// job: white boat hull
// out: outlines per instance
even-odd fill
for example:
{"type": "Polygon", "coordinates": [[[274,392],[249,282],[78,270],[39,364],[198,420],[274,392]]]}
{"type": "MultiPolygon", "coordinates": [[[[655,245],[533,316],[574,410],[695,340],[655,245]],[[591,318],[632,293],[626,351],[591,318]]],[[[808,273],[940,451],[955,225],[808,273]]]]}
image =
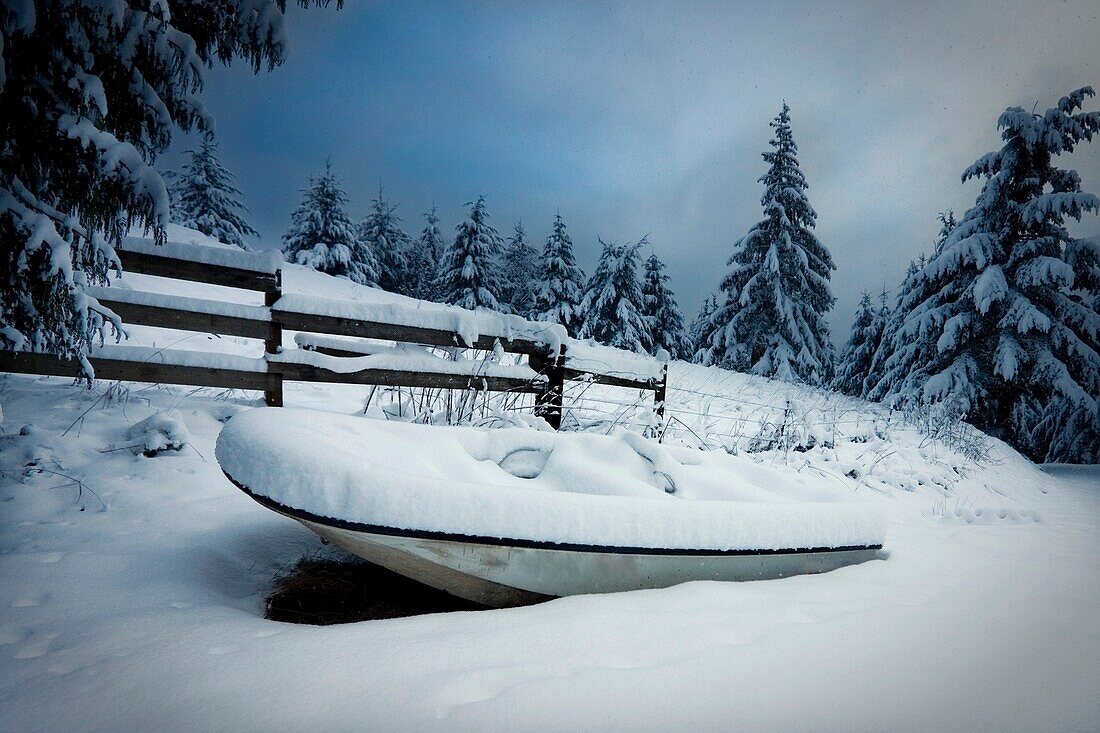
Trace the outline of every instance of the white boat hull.
{"type": "Polygon", "coordinates": [[[697,551],[557,545],[530,541],[449,536],[392,528],[339,526],[344,523],[300,514],[294,510],[251,495],[267,507],[296,520],[326,540],[363,559],[443,591],[486,606],[501,607],[527,604],[561,596],[661,588],[696,580],[739,581],[775,579],[794,575],[819,573],[877,558],[880,546],[778,550],[697,551]]]}

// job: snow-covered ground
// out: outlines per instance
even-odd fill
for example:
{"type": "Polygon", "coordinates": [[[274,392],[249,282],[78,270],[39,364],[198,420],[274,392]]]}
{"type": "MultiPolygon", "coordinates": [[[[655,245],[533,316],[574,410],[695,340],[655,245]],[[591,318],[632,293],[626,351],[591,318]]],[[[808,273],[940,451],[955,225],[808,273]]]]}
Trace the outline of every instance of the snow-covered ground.
{"type": "MultiPolygon", "coordinates": [[[[99,385],[91,392],[60,378],[0,377],[0,731],[397,730],[1096,730],[1100,705],[1100,471],[1079,467],[1039,469],[996,440],[962,445],[989,454],[982,465],[870,404],[676,362],[670,371],[668,443],[727,448],[752,484],[871,504],[887,513],[887,558],[821,575],[739,584],[693,583],[665,590],[567,598],[527,608],[427,616],[332,627],[295,626],[264,620],[261,601],[276,574],[321,547],[315,535],[259,506],[228,483],[214,460],[214,443],[224,421],[258,403],[256,394],[136,385],[99,385]]],[[[566,423],[599,431],[646,422],[649,403],[620,389],[575,387],[566,423]]],[[[286,404],[359,415],[370,387],[290,384],[286,404]]],[[[135,343],[259,356],[259,342],[134,328],[135,343]]],[[[389,297],[295,267],[283,279],[289,292],[367,300],[389,297]]],[[[256,298],[189,284],[174,293],[189,297],[256,298]]],[[[161,287],[154,278],[126,275],[133,287],[161,287]]],[[[394,412],[377,408],[361,420],[382,419],[394,412]]]]}

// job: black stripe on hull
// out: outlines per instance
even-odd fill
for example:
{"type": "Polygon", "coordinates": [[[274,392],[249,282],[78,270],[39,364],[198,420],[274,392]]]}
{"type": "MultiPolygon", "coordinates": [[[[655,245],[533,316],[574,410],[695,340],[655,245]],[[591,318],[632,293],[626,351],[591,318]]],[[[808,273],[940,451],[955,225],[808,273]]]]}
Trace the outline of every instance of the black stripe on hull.
{"type": "Polygon", "coordinates": [[[706,557],[719,556],[762,556],[882,550],[882,544],[827,547],[775,549],[729,549],[725,550],[701,549],[629,547],[607,546],[523,539],[492,537],[427,530],[399,528],[355,522],[336,518],[320,516],[307,511],[287,506],[269,498],[253,492],[222,469],[224,473],[231,482],[253,499],[267,508],[291,518],[340,529],[379,535],[417,539],[425,539],[519,548],[591,553],[639,555],[690,556],[706,557]]]}

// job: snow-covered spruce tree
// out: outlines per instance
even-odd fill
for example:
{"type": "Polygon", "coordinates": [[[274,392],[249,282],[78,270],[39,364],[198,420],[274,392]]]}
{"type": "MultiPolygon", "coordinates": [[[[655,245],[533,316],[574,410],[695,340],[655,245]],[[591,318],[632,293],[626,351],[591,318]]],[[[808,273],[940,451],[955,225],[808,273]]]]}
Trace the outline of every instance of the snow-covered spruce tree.
{"type": "Polygon", "coordinates": [[[850,395],[861,395],[864,379],[869,370],[877,342],[874,332],[876,321],[876,313],[869,294],[864,290],[858,306],[849,338],[838,360],[836,374],[833,381],[833,388],[850,395]]]}
{"type": "Polygon", "coordinates": [[[476,202],[466,204],[472,207],[468,218],[457,226],[455,236],[444,254],[437,283],[437,291],[444,302],[470,309],[479,307],[499,310],[499,279],[497,271],[497,259],[502,248],[502,242],[497,230],[487,223],[489,218],[482,195],[476,202]]]}
{"type": "Polygon", "coordinates": [[[688,334],[692,350],[690,357],[695,363],[704,363],[709,349],[709,340],[713,330],[712,317],[718,308],[718,300],[717,295],[713,293],[705,298],[695,319],[691,325],[688,334]]]}
{"type": "Polygon", "coordinates": [[[233,175],[221,165],[217,157],[217,143],[211,139],[203,139],[197,149],[188,151],[189,159],[183,166],[182,172],[174,175],[170,191],[172,200],[171,220],[175,223],[197,230],[222,242],[248,250],[243,237],[260,235],[242,216],[248,210],[238,198],[243,194],[233,184],[233,175]]]}
{"type": "Polygon", "coordinates": [[[1070,93],[1041,116],[1016,107],[1006,109],[998,121],[1004,146],[979,158],[961,177],[986,179],[974,206],[968,211],[937,254],[930,259],[922,274],[932,295],[907,315],[902,332],[929,334],[935,346],[891,391],[903,401],[955,401],[977,427],[1003,438],[1038,461],[1074,461],[1098,453],[1100,426],[1097,398],[1100,393],[1100,320],[1093,297],[1100,287],[1100,245],[1071,238],[1065,227],[1066,218],[1079,220],[1085,212],[1100,210],[1100,198],[1082,191],[1078,173],[1055,166],[1053,157],[1071,151],[1100,132],[1100,113],[1079,111],[1093,90],[1086,87],[1070,93]]]}
{"type": "Polygon", "coordinates": [[[434,204],[430,211],[424,213],[425,225],[418,238],[411,248],[410,261],[410,281],[413,291],[409,294],[419,299],[434,300],[439,299],[434,288],[445,246],[434,204]]]}
{"type": "Polygon", "coordinates": [[[387,291],[411,296],[418,274],[411,271],[410,253],[411,239],[401,227],[402,221],[395,213],[396,205],[391,205],[384,199],[382,186],[380,184],[378,195],[371,203],[371,207],[368,214],[360,224],[360,236],[365,246],[376,258],[378,265],[378,287],[387,291]]]}
{"type": "Polygon", "coordinates": [[[539,254],[526,242],[526,233],[521,222],[515,222],[513,233],[508,239],[503,252],[501,286],[501,302],[509,307],[513,313],[526,317],[530,315],[534,304],[539,265],[539,254]]]}
{"type": "MultiPolygon", "coordinates": [[[[932,330],[919,328],[919,321],[911,321],[906,328],[906,319],[919,307],[933,307],[935,294],[931,282],[923,275],[928,258],[922,253],[916,261],[912,260],[898,289],[893,310],[888,319],[869,371],[864,380],[863,397],[878,401],[886,401],[896,406],[901,401],[898,386],[908,378],[918,376],[915,370],[919,365],[928,363],[938,337],[932,330]]],[[[938,216],[941,226],[934,248],[934,256],[942,250],[957,225],[954,213],[949,211],[938,216]]]]}
{"type": "MultiPolygon", "coordinates": [[[[93,338],[102,337],[105,325],[116,319],[81,289],[85,283],[104,283],[109,268],[120,268],[113,248],[133,224],[148,228],[159,242],[169,218],[169,201],[164,182],[151,166],[157,154],[167,148],[174,128],[212,130],[212,120],[199,99],[206,67],[244,57],[255,70],[280,64],[286,55],[285,0],[258,0],[242,5],[207,0],[148,3],[35,0],[0,2],[0,209],[0,345],[45,351],[82,360],[87,377],[94,375],[84,355],[93,338]]],[[[300,5],[325,4],[326,0],[298,0],[300,5]]]]}
{"type": "Polygon", "coordinates": [[[651,353],[655,353],[660,349],[665,349],[673,359],[690,359],[693,349],[685,331],[684,319],[673,292],[668,286],[669,278],[664,272],[664,263],[653,253],[646,261],[642,282],[643,312],[649,332],[649,346],[651,353]]]}
{"type": "Polygon", "coordinates": [[[345,277],[359,284],[377,287],[379,275],[378,263],[373,253],[360,236],[359,230],[345,211],[349,199],[327,163],[324,173],[311,179],[309,187],[303,193],[303,201],[293,213],[291,227],[283,238],[283,252],[287,260],[334,276],[345,277]]]}
{"type": "Polygon", "coordinates": [[[770,123],[776,132],[771,151],[762,154],[770,169],[760,179],[766,189],[762,201],[766,218],[757,224],[736,245],[728,263],[731,268],[721,284],[725,299],[713,316],[714,329],[706,361],[723,367],[793,381],[820,385],[833,378],[833,356],[825,315],[835,303],[829,284],[830,272],[835,268],[830,253],[811,232],[817,217],[804,193],[807,185],[796,158],[797,150],[790,127],[789,107],[784,103],[781,113],[770,123]]]}
{"type": "Polygon", "coordinates": [[[879,297],[879,305],[875,312],[869,337],[869,356],[865,372],[862,377],[857,391],[853,393],[855,396],[866,397],[869,381],[874,374],[875,359],[883,345],[886,338],[888,329],[893,317],[893,313],[888,303],[888,292],[884,287],[879,297]]]}
{"type": "Polygon", "coordinates": [[[573,244],[559,212],[555,217],[553,227],[543,250],[531,317],[536,320],[557,323],[565,327],[570,336],[578,337],[583,320],[581,305],[585,289],[585,277],[583,271],[577,266],[573,249],[573,244]]]}
{"type": "Polygon", "coordinates": [[[632,245],[621,245],[600,241],[602,252],[596,269],[589,281],[581,306],[584,316],[580,337],[594,339],[602,344],[635,352],[647,352],[650,346],[648,325],[643,313],[644,303],[637,271],[639,249],[647,243],[644,239],[632,245]]]}

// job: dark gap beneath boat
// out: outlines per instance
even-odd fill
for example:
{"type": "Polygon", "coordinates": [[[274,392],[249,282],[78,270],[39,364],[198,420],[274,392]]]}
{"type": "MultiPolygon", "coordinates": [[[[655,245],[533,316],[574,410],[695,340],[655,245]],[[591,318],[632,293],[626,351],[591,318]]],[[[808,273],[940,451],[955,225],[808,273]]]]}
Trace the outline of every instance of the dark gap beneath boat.
{"type": "Polygon", "coordinates": [[[276,578],[271,593],[265,598],[265,617],[270,620],[309,625],[328,625],[457,611],[489,610],[489,607],[459,598],[365,561],[308,557],[302,559],[287,572],[276,578]]]}

